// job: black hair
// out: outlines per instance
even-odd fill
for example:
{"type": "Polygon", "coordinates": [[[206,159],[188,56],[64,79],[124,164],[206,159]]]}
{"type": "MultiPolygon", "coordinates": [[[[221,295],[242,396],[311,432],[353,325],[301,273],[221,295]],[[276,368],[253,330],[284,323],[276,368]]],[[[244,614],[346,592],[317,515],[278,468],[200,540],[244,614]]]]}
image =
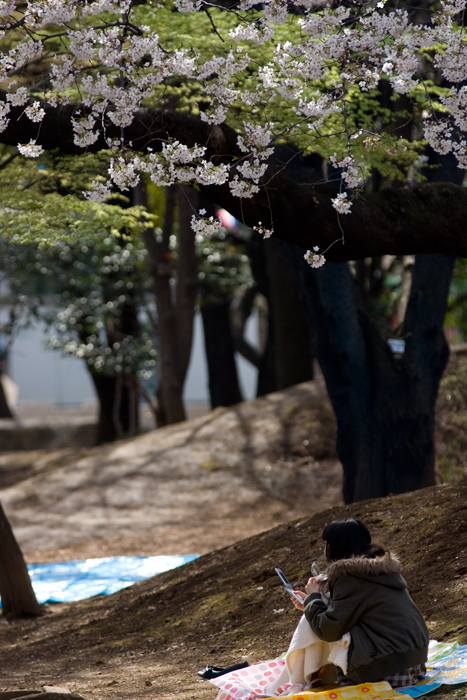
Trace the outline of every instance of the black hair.
{"type": "Polygon", "coordinates": [[[388,550],[382,545],[371,544],[371,535],[366,525],[357,519],[347,519],[345,520],[335,521],[326,526],[323,532],[322,537],[326,544],[326,556],[329,561],[334,561],[349,558],[353,556],[364,556],[368,558],[375,558],[384,555],[388,550]]]}

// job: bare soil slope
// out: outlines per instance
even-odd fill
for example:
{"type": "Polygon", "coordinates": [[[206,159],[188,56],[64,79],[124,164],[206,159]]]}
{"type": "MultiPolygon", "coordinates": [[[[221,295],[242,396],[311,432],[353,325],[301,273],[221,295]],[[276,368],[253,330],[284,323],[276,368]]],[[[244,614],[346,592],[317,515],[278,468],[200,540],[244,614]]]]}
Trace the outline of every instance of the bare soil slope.
{"type": "Polygon", "coordinates": [[[242,659],[252,662],[274,657],[286,649],[298,615],[286,596],[274,571],[275,566],[281,566],[297,586],[307,579],[311,560],[322,561],[321,533],[325,524],[336,518],[359,517],[369,524],[375,540],[389,545],[400,557],[412,595],[427,619],[433,638],[467,640],[467,483],[463,481],[398,496],[339,507],[285,524],[220,550],[214,551],[185,566],[137,584],[112,596],[50,607],[41,619],[0,624],[0,689],[62,685],[93,699],[160,698],[214,699],[216,692],[212,685],[197,678],[196,671],[208,662],[220,664],[242,659]]]}
{"type": "Polygon", "coordinates": [[[335,455],[335,422],[323,381],[314,381],[228,408],[219,408],[206,415],[110,445],[82,451],[66,450],[56,452],[6,453],[0,456],[0,499],[28,561],[32,563],[101,556],[204,553],[274,526],[279,523],[341,503],[342,468],[335,455]]]}
{"type": "MultiPolygon", "coordinates": [[[[341,504],[342,468],[335,455],[335,421],[323,380],[319,379],[229,408],[220,408],[206,415],[131,439],[93,449],[0,453],[0,497],[27,559],[30,563],[126,554],[137,555],[203,553],[226,545],[294,518],[341,504]]],[[[467,472],[467,358],[453,356],[442,381],[438,404],[436,428],[438,478],[441,482],[461,479],[467,472]]]]}

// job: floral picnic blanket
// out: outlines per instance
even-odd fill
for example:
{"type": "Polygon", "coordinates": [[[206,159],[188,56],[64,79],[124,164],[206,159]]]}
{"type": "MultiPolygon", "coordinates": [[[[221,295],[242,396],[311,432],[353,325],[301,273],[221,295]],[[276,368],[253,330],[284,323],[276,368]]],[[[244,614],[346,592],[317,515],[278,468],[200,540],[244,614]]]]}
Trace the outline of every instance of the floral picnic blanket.
{"type": "Polygon", "coordinates": [[[219,677],[212,681],[220,690],[215,700],[259,700],[259,698],[270,698],[274,700],[363,700],[411,700],[427,693],[444,684],[454,684],[467,683],[467,645],[461,646],[457,643],[439,643],[432,640],[429,647],[426,677],[415,685],[395,690],[386,682],[360,684],[356,686],[347,686],[327,688],[305,689],[300,685],[277,686],[277,680],[285,666],[285,661],[283,657],[251,666],[219,677]],[[274,688],[274,695],[268,693],[268,688],[274,688]]]}

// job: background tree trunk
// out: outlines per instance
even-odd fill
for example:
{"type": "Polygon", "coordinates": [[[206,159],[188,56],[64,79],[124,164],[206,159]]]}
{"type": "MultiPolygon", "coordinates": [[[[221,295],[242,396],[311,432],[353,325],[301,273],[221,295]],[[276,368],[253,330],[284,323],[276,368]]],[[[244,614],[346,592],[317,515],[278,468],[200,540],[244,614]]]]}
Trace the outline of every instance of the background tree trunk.
{"type": "Polygon", "coordinates": [[[287,255],[280,241],[272,238],[264,242],[265,250],[266,271],[270,281],[268,302],[270,306],[269,316],[275,330],[274,363],[275,384],[277,390],[285,389],[299,383],[313,379],[313,356],[309,326],[300,292],[295,275],[287,255]]]}
{"type": "Polygon", "coordinates": [[[200,307],[203,324],[206,356],[208,371],[211,408],[233,405],[243,400],[240,388],[235,358],[235,344],[232,332],[230,315],[231,297],[227,296],[221,297],[218,292],[215,300],[209,301],[209,293],[204,295],[202,290],[200,307]],[[206,301],[202,298],[206,296],[206,301]]]}
{"type": "Polygon", "coordinates": [[[323,372],[338,424],[337,451],[344,468],[344,500],[348,502],[414,490],[434,483],[434,411],[439,382],[450,352],[443,334],[443,325],[454,259],[450,256],[416,255],[412,285],[403,330],[407,349],[400,359],[396,358],[363,307],[352,275],[347,263],[328,263],[320,270],[311,270],[303,257],[304,250],[294,247],[291,251],[314,333],[316,355],[323,372]]]}
{"type": "Polygon", "coordinates": [[[8,404],[6,396],[3,385],[1,380],[2,378],[2,373],[0,373],[0,418],[13,418],[14,416],[8,404]]]}
{"type": "MultiPolygon", "coordinates": [[[[190,358],[192,345],[194,316],[197,291],[197,261],[195,252],[194,235],[190,225],[191,216],[198,209],[197,202],[198,194],[186,187],[169,187],[166,193],[166,203],[161,242],[156,241],[153,229],[146,228],[143,235],[150,261],[150,273],[153,279],[158,321],[158,333],[160,357],[160,377],[157,391],[158,405],[158,426],[179,422],[187,419],[183,399],[183,389],[190,358]],[[179,211],[179,245],[175,299],[171,287],[172,271],[169,243],[173,230],[176,189],[178,193],[179,211]]],[[[133,203],[146,206],[146,197],[143,184],[133,189],[133,203]]]]}
{"type": "MultiPolygon", "coordinates": [[[[441,377],[449,356],[449,349],[443,331],[449,289],[455,258],[448,255],[416,255],[414,264],[405,271],[413,278],[405,283],[406,306],[400,337],[405,340],[405,353],[399,358],[394,356],[376,324],[366,312],[358,282],[351,273],[347,263],[326,263],[321,269],[311,269],[303,258],[304,250],[292,245],[284,244],[293,263],[304,299],[317,358],[320,364],[337,420],[337,451],[344,470],[344,500],[348,502],[414,490],[435,483],[434,420],[436,398],[441,377]]],[[[448,179],[455,184],[461,184],[464,176],[452,155],[438,156],[429,151],[430,163],[438,167],[426,168],[425,176],[432,182],[448,179]]]]}
{"type": "Polygon", "coordinates": [[[195,246],[195,235],[191,227],[191,218],[199,209],[199,194],[189,187],[179,185],[178,190],[179,214],[179,228],[178,235],[179,241],[176,289],[176,320],[178,355],[178,367],[180,382],[183,389],[190,361],[193,338],[195,308],[198,294],[198,263],[195,246]]]}
{"type": "Polygon", "coordinates": [[[129,434],[135,434],[139,424],[138,415],[138,396],[131,381],[132,377],[125,378],[120,375],[120,386],[118,377],[94,373],[90,374],[97,394],[99,405],[98,421],[96,435],[96,445],[113,441],[129,434]]]}
{"type": "Polygon", "coordinates": [[[8,350],[11,343],[11,338],[9,343],[2,343],[0,349],[0,418],[12,418],[14,417],[7,400],[6,394],[1,380],[7,369],[7,364],[8,350]]]}
{"type": "Polygon", "coordinates": [[[246,251],[249,258],[252,275],[254,279],[257,290],[266,299],[267,305],[267,328],[266,337],[261,344],[258,368],[257,388],[256,395],[261,396],[275,391],[277,387],[275,373],[275,333],[274,320],[269,302],[270,296],[270,280],[267,273],[265,247],[264,242],[259,234],[254,231],[246,247],[246,251]]]}
{"type": "MultiPolygon", "coordinates": [[[[90,374],[97,395],[99,407],[96,441],[97,445],[113,441],[121,438],[125,435],[135,435],[139,427],[138,394],[136,390],[138,380],[136,376],[124,373],[109,375],[95,372],[86,362],[86,367],[90,374]]],[[[120,317],[115,320],[112,327],[106,329],[108,346],[112,347],[114,343],[122,341],[126,336],[130,335],[136,338],[139,334],[139,324],[136,309],[132,304],[125,304],[121,309],[120,317]]],[[[79,334],[80,340],[86,343],[91,332],[84,327],[79,334]]],[[[113,301],[110,297],[105,301],[113,301]]]]}
{"type": "Polygon", "coordinates": [[[27,568],[20,548],[16,540],[9,522],[0,503],[0,593],[3,615],[10,619],[31,616],[37,616],[41,614],[41,610],[34,593],[27,568]]]}
{"type": "Polygon", "coordinates": [[[313,378],[313,355],[308,321],[295,274],[287,255],[280,241],[273,238],[265,241],[255,232],[246,247],[257,291],[263,295],[267,302],[267,332],[266,341],[258,363],[254,363],[258,368],[257,396],[261,396],[313,378]]]}

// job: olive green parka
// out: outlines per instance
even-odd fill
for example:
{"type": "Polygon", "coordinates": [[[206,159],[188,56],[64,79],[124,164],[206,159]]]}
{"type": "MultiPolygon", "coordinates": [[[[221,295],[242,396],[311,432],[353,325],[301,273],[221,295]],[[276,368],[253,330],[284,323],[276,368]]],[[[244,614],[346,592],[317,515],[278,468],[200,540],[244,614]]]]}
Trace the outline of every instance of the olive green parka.
{"type": "Polygon", "coordinates": [[[328,642],[338,641],[347,631],[351,634],[347,675],[353,683],[375,682],[419,664],[426,663],[429,636],[424,619],[409,595],[406,582],[401,575],[399,562],[395,556],[387,552],[382,556],[371,558],[360,556],[335,561],[327,569],[330,598],[328,605],[323,601],[319,593],[312,593],[305,600],[305,615],[316,636],[328,642]]]}

